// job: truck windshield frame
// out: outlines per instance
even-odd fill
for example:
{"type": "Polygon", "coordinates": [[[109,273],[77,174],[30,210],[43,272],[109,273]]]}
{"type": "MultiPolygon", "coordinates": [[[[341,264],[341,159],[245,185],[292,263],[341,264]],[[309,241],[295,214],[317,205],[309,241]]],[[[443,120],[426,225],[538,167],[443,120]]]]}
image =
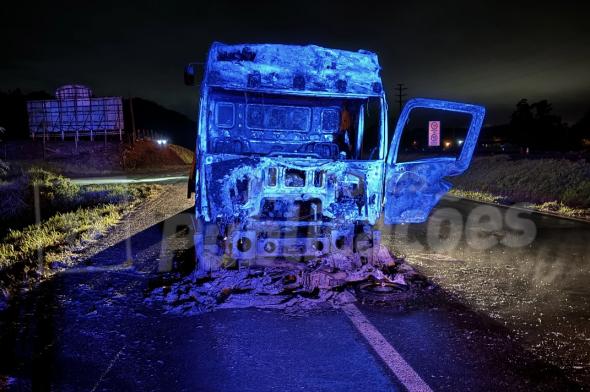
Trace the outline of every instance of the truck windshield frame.
{"type": "Polygon", "coordinates": [[[289,156],[337,160],[383,160],[387,128],[384,120],[386,116],[386,104],[383,96],[354,97],[346,96],[327,96],[284,94],[213,88],[207,94],[206,146],[208,153],[267,156],[289,156]]]}

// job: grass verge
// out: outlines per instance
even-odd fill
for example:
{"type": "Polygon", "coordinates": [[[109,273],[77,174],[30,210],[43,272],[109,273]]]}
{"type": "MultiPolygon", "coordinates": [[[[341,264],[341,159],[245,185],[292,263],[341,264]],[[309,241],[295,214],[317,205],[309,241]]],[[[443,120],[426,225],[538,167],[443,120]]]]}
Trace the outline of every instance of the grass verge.
{"type": "Polygon", "coordinates": [[[172,144],[167,147],[169,148],[182,160],[184,164],[191,165],[193,161],[194,156],[194,152],[184,147],[177,145],[172,144]]]}
{"type": "Polygon", "coordinates": [[[560,215],[585,219],[590,219],[590,164],[584,160],[574,161],[563,159],[512,159],[508,156],[476,157],[469,170],[463,175],[452,179],[455,188],[449,193],[454,196],[491,203],[506,204],[524,203],[524,207],[560,215]]]}
{"type": "Polygon", "coordinates": [[[32,168],[21,175],[5,181],[0,188],[1,199],[0,212],[5,218],[0,226],[2,237],[0,241],[0,310],[2,306],[2,294],[6,297],[16,288],[22,285],[31,285],[49,274],[48,269],[41,267],[67,264],[72,250],[77,249],[99,238],[115,225],[140,202],[156,194],[160,185],[100,185],[78,186],[66,178],[39,168],[32,168]],[[40,218],[37,222],[36,210],[40,218]]]}
{"type": "Polygon", "coordinates": [[[0,270],[20,262],[31,263],[41,255],[43,263],[48,263],[59,260],[63,256],[67,246],[74,246],[84,242],[96,239],[121,219],[125,207],[112,204],[107,204],[89,208],[81,208],[75,211],[57,214],[37,225],[30,225],[21,230],[14,230],[9,232],[0,245],[0,270]]]}

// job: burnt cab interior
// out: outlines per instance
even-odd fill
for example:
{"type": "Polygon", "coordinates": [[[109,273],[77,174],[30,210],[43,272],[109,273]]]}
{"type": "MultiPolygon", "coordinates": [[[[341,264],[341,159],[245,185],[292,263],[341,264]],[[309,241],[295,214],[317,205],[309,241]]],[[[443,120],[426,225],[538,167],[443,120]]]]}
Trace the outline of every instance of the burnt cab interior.
{"type": "Polygon", "coordinates": [[[333,98],[294,96],[220,90],[213,90],[210,94],[208,110],[208,152],[213,153],[227,153],[245,155],[309,157],[322,159],[373,160],[379,158],[383,153],[379,151],[382,134],[380,125],[381,113],[381,103],[379,98],[333,98]]]}

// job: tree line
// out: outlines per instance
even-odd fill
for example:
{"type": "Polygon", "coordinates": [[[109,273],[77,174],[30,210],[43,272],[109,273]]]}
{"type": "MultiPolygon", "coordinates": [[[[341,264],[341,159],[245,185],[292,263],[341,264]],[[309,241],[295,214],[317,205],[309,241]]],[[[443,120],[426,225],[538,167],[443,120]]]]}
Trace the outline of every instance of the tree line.
{"type": "Polygon", "coordinates": [[[590,110],[577,122],[571,126],[563,122],[561,117],[553,113],[552,105],[547,99],[531,103],[526,99],[521,99],[516,105],[516,109],[512,114],[508,126],[498,135],[505,143],[509,143],[525,149],[529,148],[537,151],[575,151],[590,148],[590,110]]]}

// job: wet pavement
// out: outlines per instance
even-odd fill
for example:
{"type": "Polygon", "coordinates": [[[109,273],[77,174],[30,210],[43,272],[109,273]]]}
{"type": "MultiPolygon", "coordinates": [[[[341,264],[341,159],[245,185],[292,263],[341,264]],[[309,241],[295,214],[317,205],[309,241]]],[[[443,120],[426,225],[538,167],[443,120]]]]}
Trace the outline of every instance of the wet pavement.
{"type": "Polygon", "coordinates": [[[427,223],[383,230],[384,241],[395,254],[405,256],[408,262],[437,283],[451,296],[475,311],[481,312],[514,332],[516,340],[524,347],[538,357],[561,368],[573,378],[590,386],[590,224],[521,210],[485,205],[465,200],[447,197],[439,205],[427,223]],[[458,224],[457,216],[463,223],[463,228],[457,236],[450,227],[458,224]],[[470,226],[469,222],[479,215],[475,211],[489,216],[470,226]],[[510,228],[519,225],[527,230],[514,231],[510,228]],[[520,241],[511,241],[510,235],[520,236],[520,241]],[[519,222],[515,223],[513,214],[518,214],[519,222]]]}
{"type": "MultiPolygon", "coordinates": [[[[326,310],[293,317],[278,311],[250,309],[224,310],[189,316],[166,314],[160,305],[144,301],[156,278],[161,259],[161,238],[167,222],[183,220],[179,215],[166,215],[152,225],[137,230],[128,241],[122,240],[93,254],[78,267],[60,272],[29,295],[18,300],[10,310],[0,315],[0,389],[3,382],[11,390],[107,391],[113,390],[274,391],[345,391],[362,390],[379,391],[404,389],[341,310],[326,310]]],[[[426,295],[402,306],[359,305],[359,309],[432,389],[446,391],[471,390],[578,390],[582,388],[566,379],[569,374],[537,358],[524,341],[503,319],[482,311],[478,302],[471,304],[470,285],[462,292],[452,290],[457,274],[450,273],[447,281],[434,275],[443,288],[434,295],[426,295]]],[[[190,239],[182,237],[182,229],[179,235],[170,237],[167,250],[172,251],[190,247],[190,239]]],[[[443,264],[461,265],[469,270],[472,261],[466,256],[453,262],[448,254],[443,264]]],[[[508,278],[514,274],[498,280],[506,283],[503,290],[507,292],[519,286],[508,278]]],[[[418,266],[428,272],[435,268],[417,257],[418,266]]],[[[538,239],[544,238],[543,229],[539,229],[538,239]]]]}

